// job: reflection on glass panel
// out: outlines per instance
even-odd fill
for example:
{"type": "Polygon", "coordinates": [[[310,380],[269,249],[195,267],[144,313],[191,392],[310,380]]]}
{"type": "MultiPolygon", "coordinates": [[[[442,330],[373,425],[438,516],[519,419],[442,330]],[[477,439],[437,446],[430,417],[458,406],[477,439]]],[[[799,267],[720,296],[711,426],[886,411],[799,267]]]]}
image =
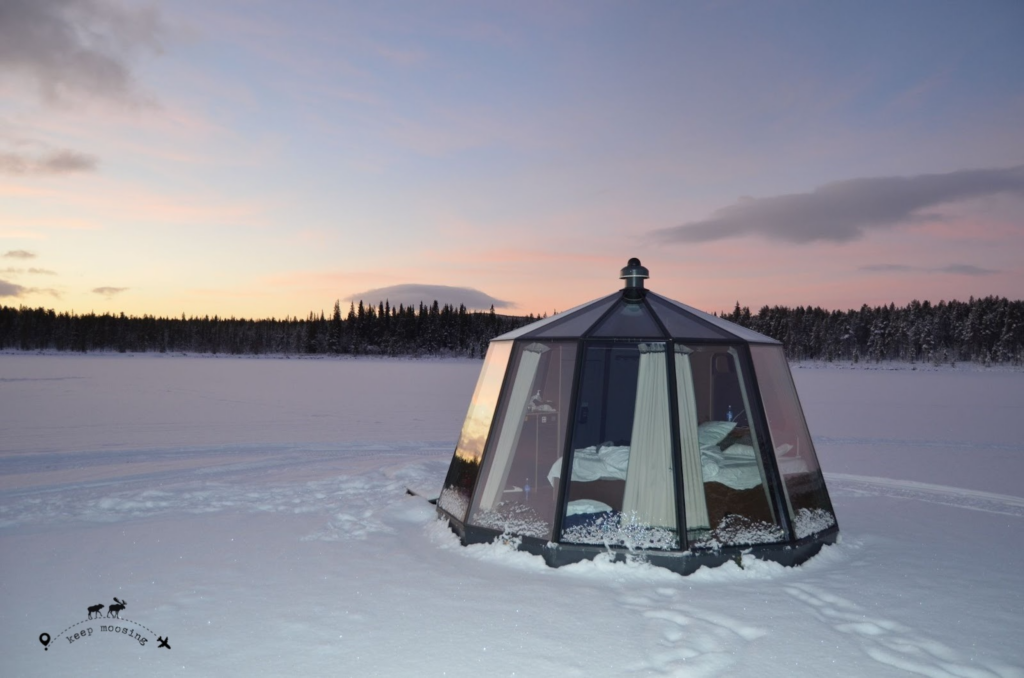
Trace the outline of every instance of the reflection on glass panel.
{"type": "Polygon", "coordinates": [[[460,521],[465,521],[471,494],[477,479],[484,448],[513,342],[491,342],[463,426],[459,441],[442,491],[437,505],[460,521]]]}
{"type": "Polygon", "coordinates": [[[551,338],[561,337],[565,338],[582,336],[622,295],[616,293],[605,298],[594,302],[572,315],[554,322],[530,335],[537,338],[553,337],[551,338]]]}
{"type": "Polygon", "coordinates": [[[598,337],[660,338],[664,338],[665,334],[657,324],[644,304],[628,302],[623,299],[604,321],[591,332],[591,336],[598,337]]]}
{"type": "MultiPolygon", "coordinates": [[[[561,539],[570,543],[621,546],[631,549],[678,549],[679,543],[677,527],[668,389],[668,365],[665,345],[662,341],[629,345],[591,346],[586,349],[574,423],[571,473],[561,539]]],[[[561,462],[552,468],[552,474],[561,474],[561,462]]]]}
{"type": "Polygon", "coordinates": [[[558,463],[564,444],[576,351],[575,342],[537,342],[521,341],[515,351],[510,372],[513,376],[506,388],[492,438],[488,445],[482,469],[481,484],[468,522],[475,525],[543,539],[551,539],[557,492],[548,479],[552,468],[558,463]]]}
{"type": "Polygon", "coordinates": [[[813,445],[800,406],[790,370],[781,346],[751,346],[751,351],[775,453],[797,539],[820,532],[833,526],[836,522],[813,445]]]}
{"type": "Polygon", "coordinates": [[[675,355],[679,427],[688,540],[691,546],[703,548],[784,541],[786,537],[772,508],[759,447],[757,431],[751,424],[757,419],[749,416],[750,409],[746,382],[736,348],[722,346],[677,346],[675,355]]]}
{"type": "Polygon", "coordinates": [[[672,337],[684,337],[688,339],[704,339],[722,341],[730,339],[727,333],[706,323],[701,322],[691,316],[679,306],[668,302],[654,293],[648,292],[646,299],[672,337]]]}

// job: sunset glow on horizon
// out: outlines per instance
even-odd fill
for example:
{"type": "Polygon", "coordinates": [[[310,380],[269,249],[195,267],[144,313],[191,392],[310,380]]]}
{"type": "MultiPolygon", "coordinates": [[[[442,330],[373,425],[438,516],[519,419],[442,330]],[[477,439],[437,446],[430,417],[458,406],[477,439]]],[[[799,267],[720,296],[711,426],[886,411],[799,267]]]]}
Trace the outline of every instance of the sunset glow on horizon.
{"type": "Polygon", "coordinates": [[[1017,2],[802,2],[328,3],[309,1],[9,0],[0,17],[0,304],[89,313],[279,318],[331,311],[335,302],[446,303],[518,315],[560,312],[616,290],[625,261],[636,256],[651,270],[649,289],[709,312],[785,304],[836,309],[989,296],[1024,297],[1024,4],[1017,2]]]}

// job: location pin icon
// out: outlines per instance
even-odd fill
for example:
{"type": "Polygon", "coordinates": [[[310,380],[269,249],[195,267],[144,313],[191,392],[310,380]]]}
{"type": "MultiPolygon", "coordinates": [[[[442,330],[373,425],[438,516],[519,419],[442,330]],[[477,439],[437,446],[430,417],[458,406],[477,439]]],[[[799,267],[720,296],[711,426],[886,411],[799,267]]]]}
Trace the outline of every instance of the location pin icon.
{"type": "Polygon", "coordinates": [[[39,642],[44,645],[44,650],[48,650],[48,647],[47,647],[51,640],[50,634],[43,632],[45,633],[40,634],[39,638],[39,642]]]}

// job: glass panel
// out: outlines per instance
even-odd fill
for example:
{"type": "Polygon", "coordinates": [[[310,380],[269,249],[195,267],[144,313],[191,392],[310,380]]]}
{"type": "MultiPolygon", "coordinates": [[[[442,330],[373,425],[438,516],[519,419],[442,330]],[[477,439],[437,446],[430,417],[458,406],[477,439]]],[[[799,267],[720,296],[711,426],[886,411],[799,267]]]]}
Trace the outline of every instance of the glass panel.
{"type": "Polygon", "coordinates": [[[513,342],[492,342],[489,347],[464,423],[445,483],[438,500],[438,506],[460,521],[465,521],[471,495],[478,476],[481,460],[513,342]]]}
{"type": "Polygon", "coordinates": [[[570,317],[559,320],[529,335],[538,338],[550,337],[567,338],[582,337],[622,295],[617,293],[606,298],[594,302],[570,317]]]}
{"type": "Polygon", "coordinates": [[[597,337],[652,338],[664,338],[665,334],[659,327],[644,304],[640,303],[629,303],[623,300],[607,318],[596,328],[591,332],[590,336],[597,337]]]}
{"type": "Polygon", "coordinates": [[[689,315],[678,306],[670,303],[652,293],[648,293],[646,299],[653,309],[672,337],[691,340],[698,340],[727,341],[733,338],[726,333],[689,315]]]}
{"type": "Polygon", "coordinates": [[[788,537],[778,524],[768,492],[757,431],[752,424],[758,418],[749,416],[748,386],[737,349],[725,346],[679,346],[675,357],[684,487],[688,492],[685,503],[689,545],[700,548],[716,548],[723,545],[742,545],[785,541],[788,537]]]}
{"type": "Polygon", "coordinates": [[[835,518],[788,364],[781,347],[769,346],[751,346],[751,353],[779,469],[783,482],[788,505],[797,539],[820,532],[835,525],[835,518]]]}
{"type": "Polygon", "coordinates": [[[679,545],[676,519],[666,347],[662,342],[621,346],[587,346],[582,370],[573,434],[571,468],[561,540],[569,543],[623,546],[631,549],[677,549],[679,545]]]}
{"type": "MultiPolygon", "coordinates": [[[[725,334],[728,340],[739,340],[750,343],[781,345],[776,340],[710,314],[668,298],[658,296],[659,300],[677,308],[686,313],[703,320],[725,334]]],[[[648,297],[653,296],[649,292],[648,297]]]]}
{"type": "MultiPolygon", "coordinates": [[[[508,340],[528,337],[539,337],[541,334],[534,334],[548,327],[563,322],[570,316],[588,309],[595,304],[600,304],[605,302],[609,305],[621,296],[619,292],[598,300],[587,302],[565,311],[534,322],[496,337],[499,340],[508,340]]],[[[563,337],[575,336],[559,332],[556,336],[563,337]]],[[[605,309],[609,306],[605,305],[605,309]]]]}
{"type": "Polygon", "coordinates": [[[564,446],[568,407],[576,355],[576,342],[544,342],[520,341],[515,352],[511,379],[505,389],[502,411],[498,416],[492,440],[488,445],[482,470],[482,480],[469,521],[474,525],[550,540],[558,490],[551,475],[553,468],[561,468],[560,457],[564,446]]]}

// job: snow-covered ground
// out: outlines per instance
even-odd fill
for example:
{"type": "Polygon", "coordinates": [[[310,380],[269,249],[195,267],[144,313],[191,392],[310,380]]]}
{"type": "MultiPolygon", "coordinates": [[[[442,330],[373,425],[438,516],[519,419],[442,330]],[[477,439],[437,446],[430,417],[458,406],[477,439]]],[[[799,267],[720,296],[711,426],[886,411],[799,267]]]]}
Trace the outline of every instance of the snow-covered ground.
{"type": "Polygon", "coordinates": [[[751,561],[683,577],[641,564],[585,563],[556,570],[499,544],[461,548],[427,503],[404,492],[407,485],[433,494],[439,490],[481,363],[473,361],[325,360],[3,354],[0,365],[0,676],[291,676],[902,676],[977,678],[1024,676],[1024,375],[1008,369],[846,369],[799,364],[794,372],[840,523],[842,541],[797,569],[751,561]],[[114,596],[128,604],[116,618],[86,619],[89,605],[112,605],[114,596]]]}

